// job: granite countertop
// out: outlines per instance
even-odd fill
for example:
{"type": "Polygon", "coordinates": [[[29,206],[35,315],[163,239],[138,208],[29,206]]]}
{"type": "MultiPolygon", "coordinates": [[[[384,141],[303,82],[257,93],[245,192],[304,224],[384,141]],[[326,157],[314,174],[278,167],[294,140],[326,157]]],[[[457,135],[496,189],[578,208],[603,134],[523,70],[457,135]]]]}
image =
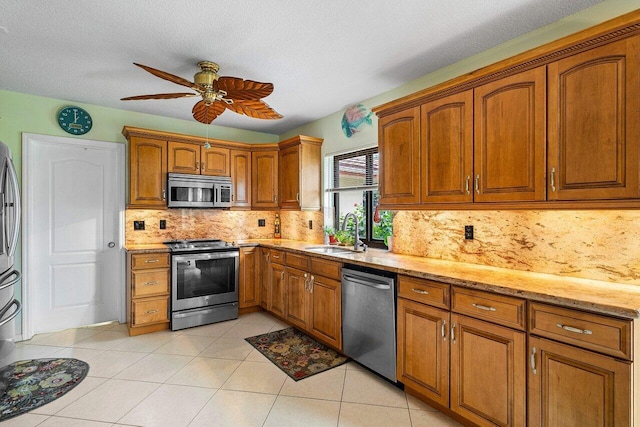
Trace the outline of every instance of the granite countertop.
{"type": "Polygon", "coordinates": [[[279,239],[256,239],[238,241],[239,246],[253,246],[258,245],[278,249],[284,249],[301,253],[352,264],[381,269],[397,273],[481,290],[485,290],[512,296],[610,315],[632,318],[640,318],[640,286],[634,285],[577,278],[456,262],[390,253],[386,250],[369,249],[364,253],[346,252],[327,254],[311,251],[306,248],[320,245],[307,242],[279,239]]]}
{"type": "MultiPolygon", "coordinates": [[[[252,239],[238,241],[238,245],[242,247],[259,245],[271,248],[286,250],[351,264],[380,269],[410,276],[512,296],[610,315],[628,318],[640,318],[640,286],[634,285],[577,278],[494,267],[390,253],[385,250],[369,248],[366,253],[345,252],[326,254],[308,250],[309,247],[324,246],[308,242],[283,239],[252,239]]],[[[127,252],[140,253],[168,252],[168,247],[161,243],[125,245],[127,252]]]]}

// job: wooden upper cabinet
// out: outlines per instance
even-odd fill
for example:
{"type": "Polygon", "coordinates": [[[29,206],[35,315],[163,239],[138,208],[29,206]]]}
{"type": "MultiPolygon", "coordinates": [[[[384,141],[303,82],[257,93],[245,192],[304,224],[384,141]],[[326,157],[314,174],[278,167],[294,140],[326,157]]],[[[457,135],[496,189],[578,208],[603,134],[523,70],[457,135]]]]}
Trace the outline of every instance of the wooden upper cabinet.
{"type": "Polygon", "coordinates": [[[130,180],[129,205],[133,207],[166,207],[167,155],[167,141],[163,141],[154,139],[132,136],[129,142],[129,166],[130,180]]]}
{"type": "Polygon", "coordinates": [[[549,89],[548,122],[549,136],[549,152],[547,170],[549,200],[560,200],[632,198],[639,198],[638,163],[640,93],[639,36],[634,36],[551,63],[548,67],[549,89]]]}
{"type": "Polygon", "coordinates": [[[546,80],[546,67],[543,66],[527,71],[486,84],[474,89],[474,202],[523,201],[545,200],[545,160],[546,130],[545,112],[546,80]]]}
{"type": "Polygon", "coordinates": [[[414,107],[409,109],[380,118],[378,123],[379,131],[380,175],[380,204],[416,204],[420,202],[420,107],[414,107]]]}
{"type": "Polygon", "coordinates": [[[220,176],[230,176],[230,148],[214,147],[206,148],[203,146],[201,150],[201,157],[202,161],[201,170],[201,174],[205,175],[220,176]]]}
{"type": "Polygon", "coordinates": [[[280,143],[279,160],[279,192],[281,209],[300,210],[320,210],[321,177],[321,148],[322,140],[300,135],[280,143]]]}
{"type": "Polygon", "coordinates": [[[191,174],[200,174],[201,146],[196,144],[184,143],[182,142],[168,141],[168,172],[191,174]]]}
{"type": "Polygon", "coordinates": [[[278,208],[278,151],[257,151],[252,153],[251,165],[252,169],[252,173],[251,200],[253,208],[278,208]]]}
{"type": "Polygon", "coordinates": [[[233,207],[250,209],[251,205],[251,186],[252,182],[251,171],[252,171],[251,164],[251,152],[244,150],[230,150],[231,166],[232,198],[232,205],[233,207]]]}
{"type": "Polygon", "coordinates": [[[469,90],[421,105],[421,172],[422,194],[421,199],[422,203],[441,202],[469,202],[473,201],[472,187],[473,165],[473,91],[469,90]]]}

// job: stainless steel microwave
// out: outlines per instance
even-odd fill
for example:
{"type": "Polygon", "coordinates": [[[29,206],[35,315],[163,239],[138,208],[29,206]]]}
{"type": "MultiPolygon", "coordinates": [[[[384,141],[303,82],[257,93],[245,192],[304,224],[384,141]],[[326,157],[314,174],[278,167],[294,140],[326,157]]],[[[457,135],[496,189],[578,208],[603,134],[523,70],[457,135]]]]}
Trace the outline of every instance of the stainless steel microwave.
{"type": "Polygon", "coordinates": [[[231,178],[229,177],[194,175],[186,174],[168,173],[168,208],[224,208],[231,207],[232,197],[232,191],[231,178]]]}

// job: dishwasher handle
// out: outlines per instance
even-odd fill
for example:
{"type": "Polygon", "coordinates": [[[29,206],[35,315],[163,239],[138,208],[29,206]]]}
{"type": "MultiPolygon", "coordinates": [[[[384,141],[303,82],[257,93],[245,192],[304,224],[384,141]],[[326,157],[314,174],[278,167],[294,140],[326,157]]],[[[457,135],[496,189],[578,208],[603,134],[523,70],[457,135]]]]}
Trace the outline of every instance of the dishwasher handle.
{"type": "Polygon", "coordinates": [[[361,278],[351,275],[347,274],[343,274],[343,279],[344,279],[357,284],[383,290],[387,290],[391,288],[391,285],[385,282],[372,279],[368,279],[364,280],[361,278]]]}

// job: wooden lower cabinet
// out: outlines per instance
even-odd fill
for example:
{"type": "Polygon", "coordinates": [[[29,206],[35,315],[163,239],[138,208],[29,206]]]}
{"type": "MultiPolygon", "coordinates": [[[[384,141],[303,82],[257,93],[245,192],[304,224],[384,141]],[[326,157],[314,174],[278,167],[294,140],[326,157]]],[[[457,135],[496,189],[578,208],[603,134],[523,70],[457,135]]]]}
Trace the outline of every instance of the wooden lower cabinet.
{"type": "Polygon", "coordinates": [[[270,250],[266,248],[260,248],[260,294],[260,305],[263,309],[268,311],[270,310],[269,303],[271,292],[271,286],[270,282],[271,276],[269,261],[270,255],[270,250]]]}
{"type": "Polygon", "coordinates": [[[274,263],[270,263],[269,272],[270,289],[268,306],[270,311],[283,318],[285,317],[286,306],[285,291],[285,265],[274,263]]]}
{"type": "Polygon", "coordinates": [[[631,426],[633,413],[631,402],[632,384],[631,379],[632,371],[630,362],[622,361],[590,351],[536,337],[530,337],[529,344],[530,366],[528,376],[529,391],[528,396],[528,427],[545,426],[582,427],[590,426],[607,427],[618,427],[631,426]]]}
{"type": "Polygon", "coordinates": [[[127,252],[127,286],[126,290],[127,304],[127,326],[131,336],[152,332],[169,328],[170,269],[170,255],[166,253],[135,253],[127,252]]]}
{"type": "Polygon", "coordinates": [[[285,319],[292,324],[306,331],[308,326],[309,308],[311,295],[308,289],[309,273],[298,269],[287,266],[285,270],[285,286],[286,302],[285,319]]]}
{"type": "Polygon", "coordinates": [[[310,310],[308,322],[308,331],[313,335],[328,344],[338,349],[342,348],[341,330],[342,322],[341,313],[342,309],[341,304],[341,282],[337,280],[312,274],[310,279],[311,299],[309,306],[310,310]]]}
{"type": "Polygon", "coordinates": [[[262,303],[260,295],[261,287],[260,275],[261,275],[260,267],[261,263],[260,261],[261,253],[259,247],[245,247],[240,248],[239,271],[239,309],[258,306],[262,303]]]}
{"type": "Polygon", "coordinates": [[[483,321],[452,313],[451,318],[451,332],[450,409],[458,414],[480,426],[523,426],[526,422],[526,333],[483,321]]]}
{"type": "Polygon", "coordinates": [[[397,344],[398,348],[397,367],[397,376],[399,381],[424,396],[446,407],[449,407],[449,353],[448,328],[450,315],[448,311],[432,307],[399,297],[397,310],[398,314],[398,331],[397,344]]]}

